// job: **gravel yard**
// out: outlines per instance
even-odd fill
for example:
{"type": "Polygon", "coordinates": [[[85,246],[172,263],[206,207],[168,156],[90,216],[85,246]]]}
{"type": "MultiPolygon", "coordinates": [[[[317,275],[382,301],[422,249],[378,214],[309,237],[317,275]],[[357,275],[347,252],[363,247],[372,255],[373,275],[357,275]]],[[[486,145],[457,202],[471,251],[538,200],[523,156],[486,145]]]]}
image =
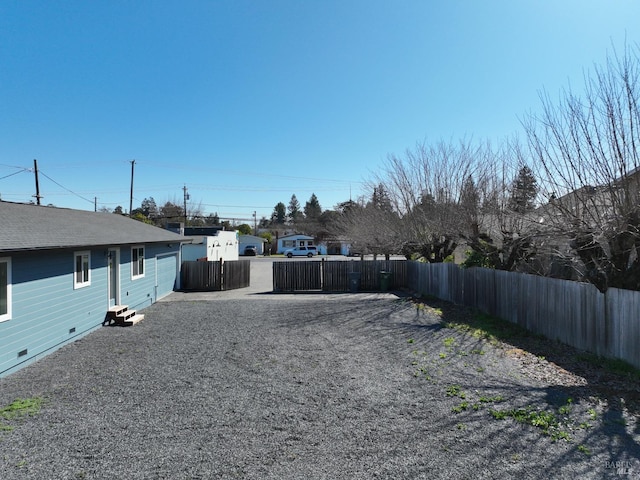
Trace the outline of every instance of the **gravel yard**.
{"type": "Polygon", "coordinates": [[[464,329],[445,327],[446,322],[471,313],[451,306],[434,304],[419,307],[407,299],[385,294],[303,295],[256,295],[244,298],[220,295],[216,302],[184,294],[145,309],[145,320],[132,328],[106,327],[0,381],[0,409],[19,399],[43,399],[38,413],[0,421],[0,473],[1,479],[236,479],[270,479],[595,478],[640,478],[640,424],[636,402],[637,384],[617,377],[606,378],[579,363],[571,364],[566,348],[545,348],[538,338],[530,345],[503,345],[483,339],[464,329]]]}

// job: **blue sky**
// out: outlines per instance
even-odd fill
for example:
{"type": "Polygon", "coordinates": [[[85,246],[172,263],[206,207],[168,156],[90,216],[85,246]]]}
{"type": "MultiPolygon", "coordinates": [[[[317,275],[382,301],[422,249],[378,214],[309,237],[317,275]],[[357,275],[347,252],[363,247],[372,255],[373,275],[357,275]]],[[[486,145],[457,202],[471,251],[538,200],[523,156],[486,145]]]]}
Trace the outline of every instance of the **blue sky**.
{"type": "Polygon", "coordinates": [[[458,0],[326,0],[132,1],[116,0],[68,1],[0,0],[0,199],[29,202],[35,193],[33,159],[38,159],[42,203],[91,210],[97,196],[98,207],[129,207],[131,160],[135,160],[134,209],[145,198],[182,203],[185,184],[190,195],[190,207],[200,204],[204,212],[244,221],[270,215],[276,202],[288,203],[293,193],[303,205],[314,192],[324,209],[368,192],[364,185],[389,154],[400,154],[418,142],[464,138],[499,140],[521,131],[520,118],[539,107],[539,91],[546,90],[554,98],[563,87],[582,88],[584,71],[604,62],[607,52],[640,43],[640,2],[633,0],[592,1],[586,0],[458,0]]]}

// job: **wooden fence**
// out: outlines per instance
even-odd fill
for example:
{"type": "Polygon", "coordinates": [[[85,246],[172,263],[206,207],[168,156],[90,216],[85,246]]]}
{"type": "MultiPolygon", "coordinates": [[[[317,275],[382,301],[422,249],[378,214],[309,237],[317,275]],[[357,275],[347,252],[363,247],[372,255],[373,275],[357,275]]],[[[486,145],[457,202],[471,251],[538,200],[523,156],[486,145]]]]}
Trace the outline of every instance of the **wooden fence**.
{"type": "Polygon", "coordinates": [[[407,262],[403,260],[347,261],[326,261],[282,261],[273,263],[273,288],[275,292],[311,291],[344,292],[353,290],[352,279],[357,279],[357,291],[379,291],[384,286],[391,290],[407,287],[407,262]],[[387,285],[383,285],[381,272],[388,273],[387,285]]]}
{"type": "Polygon", "coordinates": [[[531,331],[601,356],[621,359],[640,369],[640,292],[610,288],[604,295],[590,284],[490,269],[476,268],[463,269],[452,263],[430,264],[415,262],[407,262],[407,285],[413,291],[477,309],[483,312],[517,324],[531,331]]]}
{"type": "Polygon", "coordinates": [[[250,260],[239,260],[237,261],[228,261],[224,262],[220,261],[211,262],[195,261],[187,261],[182,263],[181,274],[181,284],[183,290],[202,291],[216,291],[229,290],[247,287],[250,285],[250,260]]]}

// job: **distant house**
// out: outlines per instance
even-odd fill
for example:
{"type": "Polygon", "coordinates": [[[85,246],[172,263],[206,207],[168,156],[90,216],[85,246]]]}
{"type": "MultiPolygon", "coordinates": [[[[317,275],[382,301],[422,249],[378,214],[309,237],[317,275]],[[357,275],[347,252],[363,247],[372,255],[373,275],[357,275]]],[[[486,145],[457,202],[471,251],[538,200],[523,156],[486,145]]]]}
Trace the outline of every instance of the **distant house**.
{"type": "Polygon", "coordinates": [[[120,215],[5,202],[0,201],[0,216],[2,223],[0,230],[0,376],[5,375],[100,327],[109,317],[119,315],[113,320],[142,317],[134,311],[149,306],[179,286],[180,246],[185,237],[120,215]]]}
{"type": "Polygon", "coordinates": [[[352,254],[352,246],[350,241],[337,239],[332,239],[324,241],[318,243],[318,249],[321,254],[336,255],[341,255],[348,256],[352,254]]]}
{"type": "Polygon", "coordinates": [[[305,235],[299,234],[291,234],[293,235],[288,235],[278,238],[277,243],[277,253],[282,254],[285,250],[299,246],[311,246],[315,245],[313,237],[305,235]]]}
{"type": "MultiPolygon", "coordinates": [[[[217,261],[221,260],[228,261],[239,260],[238,233],[235,231],[214,230],[211,235],[199,236],[192,237],[192,243],[182,245],[182,261],[193,261],[197,260],[206,261],[217,261]]],[[[189,235],[189,230],[185,227],[185,234],[189,235]]]]}
{"type": "Polygon", "coordinates": [[[257,251],[257,255],[264,255],[264,246],[266,239],[262,237],[251,235],[239,235],[239,253],[243,256],[244,251],[247,246],[255,246],[257,251]]]}

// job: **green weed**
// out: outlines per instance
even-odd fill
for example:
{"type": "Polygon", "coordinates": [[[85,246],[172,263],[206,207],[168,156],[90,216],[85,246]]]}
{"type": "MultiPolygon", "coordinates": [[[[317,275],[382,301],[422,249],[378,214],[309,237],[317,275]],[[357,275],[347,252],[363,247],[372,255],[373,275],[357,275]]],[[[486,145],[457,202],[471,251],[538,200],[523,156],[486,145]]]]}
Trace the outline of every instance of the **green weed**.
{"type": "Polygon", "coordinates": [[[464,401],[466,402],[463,402],[457,406],[452,407],[452,412],[456,413],[460,413],[468,408],[468,402],[464,401]]]}
{"type": "Polygon", "coordinates": [[[36,398],[24,399],[17,399],[9,405],[0,409],[0,417],[8,420],[27,415],[31,415],[39,412],[42,402],[42,398],[34,397],[36,398]]]}
{"type": "Polygon", "coordinates": [[[501,402],[505,399],[500,395],[495,395],[497,396],[489,397],[483,396],[479,397],[479,401],[482,403],[488,403],[501,402]]]}
{"type": "Polygon", "coordinates": [[[590,452],[589,448],[582,444],[577,447],[578,450],[586,455],[591,455],[591,450],[590,452]]]}
{"type": "MultiPolygon", "coordinates": [[[[7,406],[0,409],[0,419],[4,419],[6,421],[11,421],[23,417],[37,414],[40,410],[42,403],[42,399],[38,397],[23,399],[17,399],[7,406]]],[[[5,425],[0,422],[0,431],[9,431],[13,430],[13,426],[5,425]]]]}
{"type": "Polygon", "coordinates": [[[456,343],[454,338],[452,337],[446,337],[443,342],[445,347],[448,348],[452,348],[456,343]]]}
{"type": "Polygon", "coordinates": [[[466,398],[466,394],[461,390],[459,385],[450,385],[446,390],[446,395],[451,397],[456,396],[461,398],[464,399],[466,398]]]}
{"type": "Polygon", "coordinates": [[[554,440],[562,440],[570,441],[570,437],[568,433],[561,428],[562,426],[559,422],[554,413],[543,410],[536,410],[529,406],[528,407],[508,410],[490,410],[490,412],[495,419],[502,420],[508,417],[512,417],[515,421],[533,426],[542,430],[544,434],[549,436],[554,440]]]}
{"type": "Polygon", "coordinates": [[[563,415],[566,415],[570,413],[572,408],[572,403],[573,401],[570,397],[567,401],[567,404],[562,406],[558,409],[558,412],[563,415]]]}
{"type": "Polygon", "coordinates": [[[533,334],[522,327],[518,325],[487,314],[480,313],[476,313],[473,318],[467,321],[450,321],[444,324],[444,326],[472,336],[472,337],[486,340],[495,345],[501,341],[510,340],[517,338],[531,337],[533,334]]]}

